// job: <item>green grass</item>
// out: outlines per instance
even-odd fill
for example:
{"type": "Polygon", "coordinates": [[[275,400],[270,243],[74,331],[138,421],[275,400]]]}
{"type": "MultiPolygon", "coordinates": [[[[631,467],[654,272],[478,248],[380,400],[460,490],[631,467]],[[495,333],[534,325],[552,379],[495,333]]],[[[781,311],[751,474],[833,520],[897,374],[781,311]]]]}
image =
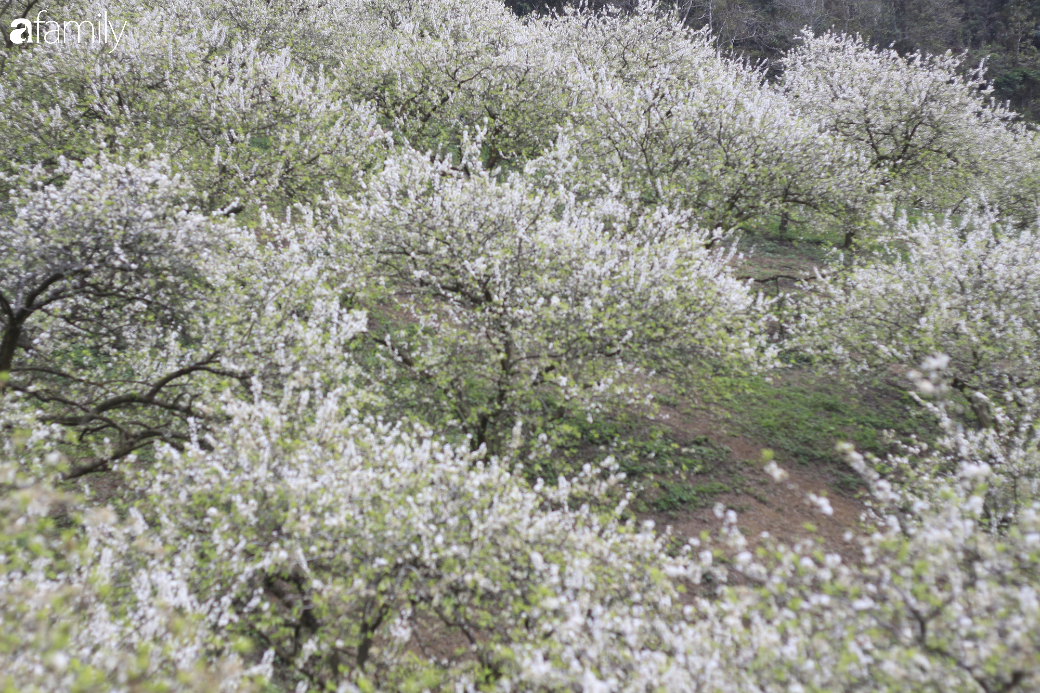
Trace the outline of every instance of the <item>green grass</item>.
{"type": "MultiPolygon", "coordinates": [[[[883,431],[892,431],[897,438],[906,439],[914,435],[927,439],[929,432],[927,420],[905,393],[885,384],[859,385],[843,381],[832,375],[793,370],[773,378],[771,383],[762,378],[750,379],[741,393],[730,395],[725,403],[732,416],[732,424],[743,433],[769,446],[797,463],[810,464],[834,464],[839,472],[845,468],[834,448],[837,442],[852,442],[860,451],[883,455],[891,450],[883,431]]],[[[859,485],[853,476],[846,479],[839,474],[839,485],[859,485]]]]}
{"type": "Polygon", "coordinates": [[[665,481],[660,486],[661,494],[649,502],[648,506],[655,511],[673,513],[686,509],[695,509],[709,506],[713,503],[716,496],[733,490],[728,486],[720,482],[712,481],[696,485],[683,481],[665,481]]]}
{"type": "Polygon", "coordinates": [[[719,494],[729,492],[744,485],[744,479],[726,462],[730,454],[730,449],[712,443],[707,436],[683,437],[658,423],[639,415],[628,413],[617,417],[600,419],[592,423],[574,422],[576,434],[569,444],[558,448],[557,468],[576,468],[586,461],[599,461],[611,454],[626,477],[625,488],[637,491],[630,507],[634,512],[664,512],[670,514],[711,505],[719,494]]]}

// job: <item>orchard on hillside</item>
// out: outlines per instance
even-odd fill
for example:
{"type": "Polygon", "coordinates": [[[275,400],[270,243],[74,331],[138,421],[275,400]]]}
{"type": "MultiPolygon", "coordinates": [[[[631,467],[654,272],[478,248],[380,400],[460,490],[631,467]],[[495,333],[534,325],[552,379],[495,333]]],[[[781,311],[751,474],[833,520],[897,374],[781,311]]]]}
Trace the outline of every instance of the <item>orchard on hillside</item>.
{"type": "MultiPolygon", "coordinates": [[[[495,0],[285,0],[117,0],[14,0],[0,18],[108,16],[129,26],[118,47],[88,41],[4,43],[0,76],[0,689],[15,691],[761,691],[1028,691],[1040,688],[1040,228],[1040,142],[960,55],[901,55],[853,35],[804,32],[786,55],[781,79],[722,53],[711,33],[688,29],[680,15],[645,1],[629,12],[580,10],[519,19],[495,0]],[[840,381],[854,400],[866,378],[893,378],[917,405],[928,431],[878,456],[843,444],[841,454],[863,483],[865,504],[844,557],[805,541],[745,537],[736,511],[716,506],[722,530],[689,538],[654,525],[634,510],[638,487],[606,448],[575,459],[564,450],[577,431],[652,409],[663,388],[691,392],[752,377],[780,377],[793,365],[840,381]],[[744,241],[769,235],[836,246],[788,293],[745,277],[744,241]]],[[[782,483],[788,473],[773,461],[763,470],[782,483]]],[[[826,497],[809,495],[821,514],[834,511],[826,497]]]]}

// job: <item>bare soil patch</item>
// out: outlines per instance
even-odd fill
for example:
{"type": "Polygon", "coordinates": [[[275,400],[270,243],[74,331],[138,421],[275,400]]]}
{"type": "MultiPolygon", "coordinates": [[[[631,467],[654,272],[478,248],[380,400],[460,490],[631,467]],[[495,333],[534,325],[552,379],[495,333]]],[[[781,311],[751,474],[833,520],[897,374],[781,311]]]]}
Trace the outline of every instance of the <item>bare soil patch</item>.
{"type": "MultiPolygon", "coordinates": [[[[836,470],[823,464],[794,464],[781,453],[774,453],[774,458],[790,475],[785,481],[777,483],[763,471],[763,451],[771,448],[767,444],[733,432],[709,408],[681,411],[673,407],[662,406],[657,419],[671,431],[677,441],[707,438],[714,445],[729,451],[720,467],[703,472],[704,479],[726,479],[733,490],[719,494],[714,501],[738,513],[738,525],[752,544],[759,541],[764,533],[787,544],[811,537],[821,542],[827,551],[837,553],[847,560],[855,559],[859,553],[855,544],[845,538],[860,533],[862,515],[866,509],[856,492],[836,490],[836,470]],[[807,498],[809,492],[827,497],[834,512],[830,515],[823,514],[807,498]]],[[[640,512],[641,519],[653,520],[661,530],[668,526],[677,536],[697,536],[704,531],[715,532],[723,525],[712,507],[697,507],[671,512],[640,512]]]]}

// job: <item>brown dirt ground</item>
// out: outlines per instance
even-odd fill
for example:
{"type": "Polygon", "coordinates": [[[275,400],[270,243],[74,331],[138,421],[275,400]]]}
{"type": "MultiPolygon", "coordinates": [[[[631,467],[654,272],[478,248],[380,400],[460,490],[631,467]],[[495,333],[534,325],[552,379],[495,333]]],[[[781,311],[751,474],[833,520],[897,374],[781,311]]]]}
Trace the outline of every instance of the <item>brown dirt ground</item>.
{"type": "MultiPolygon", "coordinates": [[[[704,435],[714,444],[731,450],[725,463],[730,469],[717,470],[720,474],[741,477],[745,483],[732,492],[720,494],[715,500],[738,513],[738,526],[751,543],[757,543],[764,531],[775,539],[791,544],[799,540],[816,537],[827,551],[837,553],[845,560],[854,560],[861,554],[856,544],[845,539],[847,531],[858,535],[865,506],[852,494],[836,491],[834,487],[834,470],[818,465],[793,464],[778,453],[773,459],[790,474],[785,481],[777,483],[763,471],[763,451],[771,446],[731,432],[705,407],[688,414],[671,407],[661,406],[656,419],[671,429],[677,441],[687,441],[704,435]],[[833,509],[833,515],[826,516],[807,500],[808,492],[827,497],[833,509]]],[[[653,512],[640,514],[641,519],[654,521],[661,530],[670,526],[673,534],[680,536],[697,536],[706,530],[714,534],[723,524],[710,506],[673,513],[653,512]]]]}

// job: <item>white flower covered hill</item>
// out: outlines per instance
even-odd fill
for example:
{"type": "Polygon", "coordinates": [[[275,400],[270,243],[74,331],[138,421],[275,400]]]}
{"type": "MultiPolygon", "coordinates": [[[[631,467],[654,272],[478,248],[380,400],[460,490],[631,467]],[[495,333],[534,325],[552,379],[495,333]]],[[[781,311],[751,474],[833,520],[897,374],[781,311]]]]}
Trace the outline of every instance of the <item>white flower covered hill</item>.
{"type": "Polygon", "coordinates": [[[16,0],[0,7],[5,37],[0,73],[0,691],[406,691],[1003,692],[1040,690],[1040,144],[1033,129],[992,96],[985,74],[954,55],[901,55],[853,35],[802,33],[776,76],[731,56],[662,5],[517,18],[496,0],[163,1],[16,0]]]}

